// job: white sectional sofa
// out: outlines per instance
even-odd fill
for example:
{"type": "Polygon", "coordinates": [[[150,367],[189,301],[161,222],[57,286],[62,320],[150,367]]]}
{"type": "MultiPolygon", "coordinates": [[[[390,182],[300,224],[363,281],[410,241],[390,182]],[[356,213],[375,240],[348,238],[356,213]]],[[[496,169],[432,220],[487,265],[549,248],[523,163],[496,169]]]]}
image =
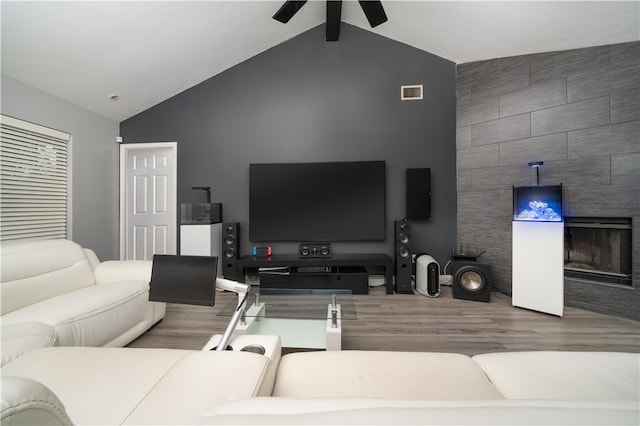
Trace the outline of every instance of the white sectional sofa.
{"type": "Polygon", "coordinates": [[[221,336],[213,336],[201,351],[107,347],[125,345],[164,316],[165,305],[147,301],[151,262],[99,262],[93,253],[67,240],[4,243],[2,247],[2,353],[1,384],[2,404],[0,421],[3,425],[116,424],[436,424],[440,425],[523,424],[640,425],[640,354],[597,352],[517,352],[482,354],[471,357],[459,354],[373,351],[320,351],[292,353],[282,356],[278,336],[237,335],[230,343],[234,351],[211,351],[221,336]],[[266,348],[264,355],[242,350],[258,345],[266,348]]]}
{"type": "Polygon", "coordinates": [[[99,261],[94,252],[68,240],[56,239],[52,240],[19,240],[3,242],[0,248],[0,288],[2,296],[0,306],[2,329],[2,365],[30,349],[53,346],[125,346],[165,316],[165,303],[148,302],[149,283],[151,274],[151,262],[141,261],[99,261]]]}
{"type": "Polygon", "coordinates": [[[485,354],[472,357],[458,354],[360,351],[290,353],[279,357],[279,339],[274,336],[270,357],[238,350],[233,340],[234,351],[191,351],[164,349],[104,348],[47,348],[27,353],[2,367],[2,424],[274,424],[377,424],[400,425],[406,424],[471,425],[485,424],[598,425],[638,425],[640,421],[640,355],[628,353],[550,352],[520,352],[485,354]],[[275,381],[270,373],[276,367],[275,381]]]}

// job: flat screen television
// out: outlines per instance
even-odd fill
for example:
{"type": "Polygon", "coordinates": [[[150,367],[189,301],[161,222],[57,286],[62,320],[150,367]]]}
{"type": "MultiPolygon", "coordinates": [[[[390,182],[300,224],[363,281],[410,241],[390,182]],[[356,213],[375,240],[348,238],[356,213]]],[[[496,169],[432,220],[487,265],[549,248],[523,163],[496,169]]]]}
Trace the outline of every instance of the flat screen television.
{"type": "Polygon", "coordinates": [[[563,220],[562,215],[562,185],[554,186],[535,186],[513,187],[513,221],[533,221],[560,222],[563,220]]]}
{"type": "Polygon", "coordinates": [[[249,239],[254,242],[355,241],[383,241],[386,236],[385,220],[386,166],[384,161],[363,161],[359,162],[291,163],[250,164],[250,204],[249,239]]]}

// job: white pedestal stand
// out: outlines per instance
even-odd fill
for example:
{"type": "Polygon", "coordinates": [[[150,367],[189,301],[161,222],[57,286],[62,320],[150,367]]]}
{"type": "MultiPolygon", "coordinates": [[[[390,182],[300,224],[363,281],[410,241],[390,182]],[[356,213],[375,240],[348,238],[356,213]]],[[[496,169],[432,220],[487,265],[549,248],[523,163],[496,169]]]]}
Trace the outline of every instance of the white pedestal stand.
{"type": "Polygon", "coordinates": [[[563,316],[564,298],[564,257],[563,253],[564,233],[564,222],[549,222],[513,221],[512,305],[559,316],[563,316]]]}
{"type": "MultiPolygon", "coordinates": [[[[216,224],[192,225],[181,225],[180,230],[180,255],[209,256],[216,256],[221,260],[222,228],[222,223],[214,223],[216,224]]],[[[222,276],[222,269],[220,263],[218,265],[218,276],[222,276]]]]}

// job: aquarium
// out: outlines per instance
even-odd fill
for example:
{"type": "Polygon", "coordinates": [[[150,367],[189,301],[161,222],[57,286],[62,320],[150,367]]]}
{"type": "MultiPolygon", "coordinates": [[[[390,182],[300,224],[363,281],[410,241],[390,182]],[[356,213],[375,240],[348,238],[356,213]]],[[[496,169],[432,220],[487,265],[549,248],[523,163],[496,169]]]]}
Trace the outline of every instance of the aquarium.
{"type": "Polygon", "coordinates": [[[183,203],[181,206],[181,225],[192,225],[213,224],[222,222],[222,207],[220,203],[183,203]]]}
{"type": "Polygon", "coordinates": [[[560,222],[563,220],[562,215],[562,184],[555,186],[539,186],[513,187],[513,221],[531,221],[560,222]]]}

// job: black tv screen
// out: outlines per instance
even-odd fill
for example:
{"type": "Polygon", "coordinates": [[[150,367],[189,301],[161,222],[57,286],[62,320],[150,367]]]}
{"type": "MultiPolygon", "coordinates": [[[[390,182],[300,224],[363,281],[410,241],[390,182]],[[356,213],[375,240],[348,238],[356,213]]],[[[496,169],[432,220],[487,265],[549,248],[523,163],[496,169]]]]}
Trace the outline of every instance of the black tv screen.
{"type": "Polygon", "coordinates": [[[298,241],[381,241],[385,239],[385,193],[386,169],[384,161],[365,161],[357,162],[250,164],[250,240],[255,242],[298,241]]]}

